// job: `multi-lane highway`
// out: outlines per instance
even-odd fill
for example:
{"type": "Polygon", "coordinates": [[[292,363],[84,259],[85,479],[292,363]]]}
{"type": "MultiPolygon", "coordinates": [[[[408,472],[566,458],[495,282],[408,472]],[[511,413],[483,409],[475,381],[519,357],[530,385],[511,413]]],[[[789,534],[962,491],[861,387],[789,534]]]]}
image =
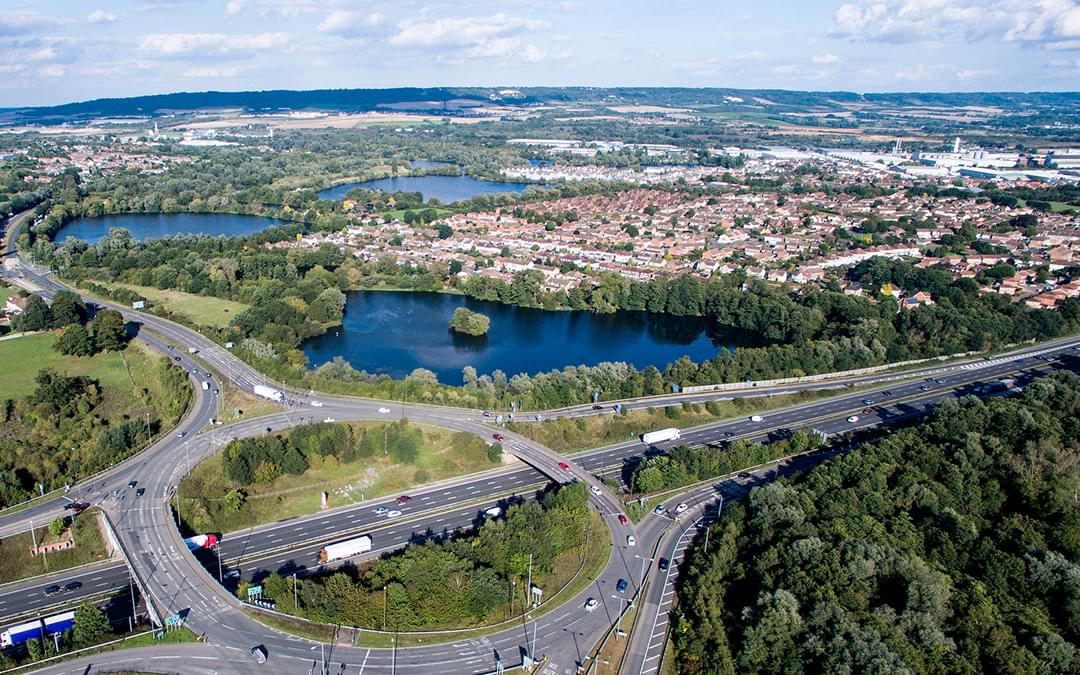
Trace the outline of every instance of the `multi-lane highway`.
{"type": "MultiPolygon", "coordinates": [[[[240,603],[217,582],[214,564],[209,571],[187,551],[173,522],[169,499],[182,477],[200,460],[234,437],[260,434],[329,416],[338,419],[386,419],[384,401],[313,394],[273,384],[221,347],[193,331],[158,317],[116,306],[141,327],[140,336],[163,353],[178,355],[186,371],[194,370],[192,406],[179,427],[130,460],[75,487],[81,498],[100,504],[113,522],[138,583],[146,589],[149,602],[162,614],[182,614],[190,627],[206,636],[210,645],[151,651],[146,658],[168,660],[181,653],[236,672],[254,671],[255,662],[239,660],[253,644],[265,644],[272,660],[257,672],[297,672],[311,663],[314,643],[273,631],[239,611],[240,603]],[[204,431],[219,406],[213,394],[200,388],[207,366],[220,378],[249,390],[256,384],[276,385],[294,403],[280,414],[204,431]],[[140,498],[127,485],[131,480],[147,492],[140,498]],[[309,406],[315,396],[324,407],[309,406]]],[[[228,535],[220,550],[226,569],[238,563],[246,578],[272,571],[292,572],[312,566],[319,543],[348,531],[370,531],[380,552],[405,543],[419,533],[441,533],[474,523],[481,510],[502,494],[528,494],[547,481],[581,480],[601,488],[596,473],[621,467],[647,450],[635,440],[563,458],[525,437],[504,431],[504,447],[527,465],[466,478],[416,493],[400,520],[390,521],[373,513],[375,502],[228,535]]],[[[375,672],[398,670],[414,672],[485,672],[520,662],[524,650],[551,658],[547,672],[571,672],[618,615],[626,595],[612,592],[619,579],[627,579],[636,591],[646,570],[651,569],[650,551],[665,530],[663,521],[649,517],[637,527],[620,525],[621,504],[604,488],[593,501],[610,526],[612,554],[605,569],[589,589],[533,621],[527,615],[518,626],[481,638],[410,649],[362,649],[331,645],[328,655],[335,673],[349,666],[375,672]],[[599,601],[597,609],[587,612],[582,605],[589,596],[599,601]],[[638,546],[627,545],[627,533],[637,535],[638,546]]],[[[1075,340],[1031,347],[994,360],[972,360],[922,369],[908,382],[883,374],[848,379],[828,386],[889,381],[887,385],[772,411],[756,421],[744,417],[685,431],[681,442],[714,444],[741,437],[756,437],[783,429],[813,427],[830,435],[925,414],[943,397],[962,394],[977,380],[995,378],[1024,366],[1045,365],[1034,356],[1059,357],[1072,353],[1075,340]]],[[[495,430],[480,412],[407,403],[395,406],[395,415],[489,437],[495,430]]],[[[42,518],[59,512],[61,503],[55,500],[0,517],[0,533],[15,532],[29,517],[42,518]]],[[[48,292],[59,287],[49,276],[11,256],[7,266],[20,280],[48,292]]],[[[741,392],[726,391],[628,401],[627,408],[731,397],[741,392]]],[[[824,386],[813,382],[773,388],[747,386],[747,392],[762,394],[824,386]]],[[[606,413],[590,405],[543,413],[544,417],[606,413]]],[[[118,573],[119,567],[103,566],[94,582],[107,584],[106,574],[118,573]]]]}

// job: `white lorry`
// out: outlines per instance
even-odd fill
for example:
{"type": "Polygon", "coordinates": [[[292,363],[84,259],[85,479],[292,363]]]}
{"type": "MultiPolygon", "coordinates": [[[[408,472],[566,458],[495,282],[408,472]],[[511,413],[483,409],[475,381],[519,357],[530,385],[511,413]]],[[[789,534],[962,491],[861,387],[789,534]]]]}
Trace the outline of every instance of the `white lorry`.
{"type": "Polygon", "coordinates": [[[370,536],[364,535],[355,538],[327,545],[320,550],[319,555],[319,561],[324,564],[330,562],[347,558],[367,552],[372,551],[372,540],[370,536]]]}
{"type": "Polygon", "coordinates": [[[643,443],[647,445],[653,445],[657,443],[680,439],[680,430],[676,428],[667,428],[642,434],[640,438],[643,443]]]}
{"type": "Polygon", "coordinates": [[[255,395],[268,399],[275,402],[280,403],[284,401],[284,396],[281,391],[262,385],[255,385],[253,391],[255,395]]]}

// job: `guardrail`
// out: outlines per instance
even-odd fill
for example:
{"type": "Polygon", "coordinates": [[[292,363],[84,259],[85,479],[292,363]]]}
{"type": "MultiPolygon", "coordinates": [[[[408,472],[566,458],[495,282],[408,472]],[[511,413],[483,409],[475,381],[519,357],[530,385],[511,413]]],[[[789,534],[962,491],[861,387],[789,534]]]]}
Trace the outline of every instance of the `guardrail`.
{"type": "Polygon", "coordinates": [[[116,550],[120,552],[122,558],[127,566],[130,577],[144,598],[148,614],[156,626],[162,626],[163,622],[154,604],[153,598],[148,592],[143,582],[136,572],[130,557],[119,538],[107,514],[102,510],[101,516],[105,526],[106,533],[116,550]]]}

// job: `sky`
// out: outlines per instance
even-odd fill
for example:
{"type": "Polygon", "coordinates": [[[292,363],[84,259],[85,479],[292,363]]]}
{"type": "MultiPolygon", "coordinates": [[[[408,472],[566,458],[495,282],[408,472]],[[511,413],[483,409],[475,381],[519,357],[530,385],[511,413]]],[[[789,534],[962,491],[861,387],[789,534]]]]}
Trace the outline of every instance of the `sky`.
{"type": "Polygon", "coordinates": [[[178,91],[426,86],[675,86],[867,91],[1074,91],[1080,88],[1080,0],[590,0],[0,0],[0,107],[53,104],[104,97],[119,97],[178,91]]]}

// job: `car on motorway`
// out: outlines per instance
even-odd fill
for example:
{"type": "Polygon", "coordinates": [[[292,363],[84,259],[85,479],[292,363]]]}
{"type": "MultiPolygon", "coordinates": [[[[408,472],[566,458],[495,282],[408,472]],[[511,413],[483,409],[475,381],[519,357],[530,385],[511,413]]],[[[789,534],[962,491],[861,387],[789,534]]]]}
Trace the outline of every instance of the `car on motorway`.
{"type": "Polygon", "coordinates": [[[186,432],[182,431],[177,433],[177,438],[181,438],[180,439],[184,438],[187,434],[186,432]]]}
{"type": "Polygon", "coordinates": [[[313,400],[312,399],[311,404],[314,407],[323,407],[324,404],[321,401],[313,400]]]}
{"type": "Polygon", "coordinates": [[[598,601],[594,598],[590,597],[584,604],[584,608],[587,612],[591,612],[595,610],[599,605],[598,601]]]}
{"type": "Polygon", "coordinates": [[[759,415],[752,415],[749,419],[753,422],[760,422],[764,421],[764,420],[763,416],[759,415]]]}
{"type": "Polygon", "coordinates": [[[744,478],[744,479],[753,477],[751,476],[753,475],[749,472],[743,471],[738,474],[739,479],[740,478],[744,478]]]}
{"type": "Polygon", "coordinates": [[[267,428],[266,426],[266,433],[271,433],[272,431],[272,427],[268,426],[267,428]]]}
{"type": "Polygon", "coordinates": [[[220,394],[219,389],[216,388],[213,390],[213,394],[216,395],[220,394]]]}
{"type": "Polygon", "coordinates": [[[138,488],[136,491],[136,496],[143,496],[145,493],[145,488],[138,488]]]}
{"type": "Polygon", "coordinates": [[[665,558],[660,558],[658,564],[658,570],[661,572],[666,572],[669,568],[669,560],[665,558]]]}
{"type": "Polygon", "coordinates": [[[388,507],[381,506],[375,508],[372,512],[376,515],[383,515],[387,514],[390,510],[388,507]]]}
{"type": "Polygon", "coordinates": [[[629,521],[627,517],[623,514],[619,514],[618,519],[621,525],[628,525],[629,521]]]}
{"type": "Polygon", "coordinates": [[[385,514],[387,518],[394,518],[402,516],[402,511],[394,509],[390,510],[385,514]]]}
{"type": "Polygon", "coordinates": [[[874,404],[874,400],[872,399],[866,398],[868,399],[863,399],[862,402],[863,404],[869,406],[874,404]]]}
{"type": "Polygon", "coordinates": [[[888,397],[892,395],[892,394],[891,390],[887,390],[883,392],[882,395],[888,397]]]}
{"type": "Polygon", "coordinates": [[[64,592],[71,592],[77,590],[83,586],[82,582],[77,581],[67,582],[63,588],[64,592]]]}
{"type": "Polygon", "coordinates": [[[262,664],[267,661],[268,655],[266,648],[262,645],[257,645],[250,650],[250,655],[255,659],[257,663],[262,664]]]}
{"type": "Polygon", "coordinates": [[[616,587],[616,592],[621,593],[625,592],[628,586],[628,582],[624,579],[620,578],[617,582],[616,587]]]}
{"type": "Polygon", "coordinates": [[[408,495],[401,495],[395,499],[395,504],[401,505],[410,502],[412,498],[408,495]]]}
{"type": "Polygon", "coordinates": [[[598,486],[594,485],[590,485],[590,490],[594,496],[600,496],[602,491],[598,486]]]}
{"type": "Polygon", "coordinates": [[[390,413],[390,409],[385,407],[380,407],[377,411],[381,414],[388,414],[390,413]]]}
{"type": "Polygon", "coordinates": [[[502,508],[498,506],[494,506],[487,509],[483,512],[486,517],[493,518],[498,517],[502,514],[502,508]]]}
{"type": "Polygon", "coordinates": [[[239,578],[241,575],[241,571],[238,569],[232,569],[225,572],[223,576],[224,579],[230,579],[239,578]]]}
{"type": "Polygon", "coordinates": [[[64,510],[68,510],[72,509],[76,506],[76,502],[67,502],[63,507],[64,510]]]}
{"type": "Polygon", "coordinates": [[[928,385],[923,384],[919,388],[922,392],[928,391],[932,388],[928,385]]]}
{"type": "Polygon", "coordinates": [[[43,594],[46,596],[51,596],[59,592],[60,592],[61,588],[58,584],[53,584],[43,589],[43,594]]]}
{"type": "Polygon", "coordinates": [[[852,416],[847,417],[847,422],[851,423],[855,423],[859,421],[860,417],[856,415],[852,415],[852,416]]]}
{"type": "Polygon", "coordinates": [[[591,408],[593,410],[603,410],[603,406],[598,404],[594,404],[591,408]]]}
{"type": "Polygon", "coordinates": [[[492,417],[492,413],[488,411],[484,411],[483,414],[484,417],[488,417],[488,418],[492,417]]]}
{"type": "Polygon", "coordinates": [[[626,544],[628,547],[632,547],[636,546],[636,538],[632,535],[627,535],[626,538],[626,544]]]}
{"type": "Polygon", "coordinates": [[[73,506],[72,509],[75,514],[78,514],[90,507],[90,503],[81,503],[73,506]]]}
{"type": "Polygon", "coordinates": [[[558,465],[561,470],[565,471],[569,471],[570,467],[568,463],[564,462],[559,462],[558,465]]]}
{"type": "Polygon", "coordinates": [[[492,436],[493,440],[497,442],[501,442],[506,439],[505,438],[502,434],[496,433],[495,432],[492,436]]]}
{"type": "Polygon", "coordinates": [[[684,512],[688,509],[688,505],[685,503],[678,503],[675,509],[675,514],[680,514],[684,512]]]}
{"type": "Polygon", "coordinates": [[[657,505],[654,509],[654,513],[658,515],[664,515],[667,510],[666,505],[661,503],[657,505]]]}
{"type": "Polygon", "coordinates": [[[137,480],[132,480],[128,482],[128,487],[130,488],[134,488],[137,484],[137,480]]]}
{"type": "Polygon", "coordinates": [[[180,362],[181,361],[181,357],[177,356],[175,356],[174,359],[176,362],[180,362]]]}

